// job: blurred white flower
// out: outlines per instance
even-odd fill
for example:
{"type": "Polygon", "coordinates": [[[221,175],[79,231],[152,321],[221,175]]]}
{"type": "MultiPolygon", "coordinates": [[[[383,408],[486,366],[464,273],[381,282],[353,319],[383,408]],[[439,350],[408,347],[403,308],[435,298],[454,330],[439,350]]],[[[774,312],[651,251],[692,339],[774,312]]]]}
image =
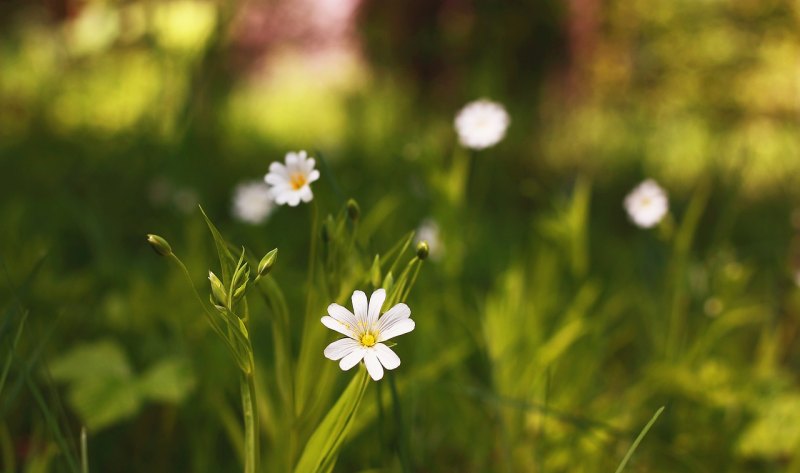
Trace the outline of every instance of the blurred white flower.
{"type": "Polygon", "coordinates": [[[192,212],[196,209],[199,202],[199,198],[197,192],[190,188],[179,188],[173,193],[172,200],[174,205],[181,213],[188,214],[192,212]]]}
{"type": "Polygon", "coordinates": [[[461,144],[466,147],[477,150],[483,149],[493,146],[503,139],[510,121],[510,117],[503,106],[497,102],[481,99],[467,104],[457,115],[455,119],[455,126],[461,144]]]}
{"type": "Polygon", "coordinates": [[[314,169],[316,160],[307,157],[306,151],[288,152],[285,158],[285,165],[279,162],[274,162],[270,165],[269,172],[265,177],[265,182],[270,185],[270,191],[276,203],[282,205],[287,204],[291,206],[297,206],[301,201],[309,202],[314,198],[309,184],[320,178],[319,170],[314,169]]]}
{"type": "Polygon", "coordinates": [[[626,197],[624,201],[624,205],[632,221],[638,226],[644,228],[649,228],[659,223],[666,214],[668,210],[668,199],[664,190],[652,179],[647,179],[631,191],[626,197]]]}
{"type": "Polygon", "coordinates": [[[440,228],[436,221],[432,219],[425,219],[419,226],[416,231],[414,241],[415,245],[421,242],[426,242],[429,249],[429,256],[432,260],[436,260],[440,259],[444,252],[444,248],[440,236],[440,228]]]}
{"type": "Polygon", "coordinates": [[[366,293],[356,290],[351,297],[355,314],[339,304],[329,304],[327,316],[322,317],[321,322],[327,327],[348,337],[333,342],[325,348],[324,355],[331,360],[340,360],[339,364],[342,370],[349,370],[363,359],[370,376],[376,381],[383,377],[384,369],[396,369],[400,364],[400,359],[391,349],[382,342],[411,331],[415,328],[415,323],[410,318],[410,308],[404,303],[397,304],[380,316],[380,312],[386,297],[385,289],[377,289],[371,296],[368,304],[366,293]]]}
{"type": "Polygon", "coordinates": [[[258,181],[250,181],[239,184],[235,189],[233,199],[233,215],[241,221],[252,224],[258,224],[263,222],[271,214],[275,207],[273,199],[269,188],[264,182],[258,181]]]}

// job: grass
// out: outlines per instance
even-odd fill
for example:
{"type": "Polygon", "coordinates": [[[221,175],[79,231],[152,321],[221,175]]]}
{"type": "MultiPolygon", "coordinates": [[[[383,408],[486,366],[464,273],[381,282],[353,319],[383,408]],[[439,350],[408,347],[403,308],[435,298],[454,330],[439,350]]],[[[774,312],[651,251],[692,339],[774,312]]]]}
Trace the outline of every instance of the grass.
{"type": "MultiPolygon", "coordinates": [[[[778,1],[772,11],[760,6],[668,6],[601,11],[610,35],[587,61],[584,82],[594,92],[567,100],[551,63],[521,64],[512,58],[531,41],[562,48],[550,34],[565,18],[535,16],[542,27],[531,39],[521,19],[534,18],[533,6],[521,3],[514,11],[484,6],[448,25],[446,45],[430,34],[423,52],[409,33],[389,28],[380,13],[369,9],[361,21],[367,63],[327,79],[303,72],[301,53],[264,89],[230,64],[235,48],[215,32],[196,50],[175,50],[156,35],[116,40],[93,52],[76,52],[69,32],[63,46],[34,11],[19,6],[0,22],[0,93],[0,174],[13,177],[0,187],[0,314],[0,471],[285,471],[520,472],[700,471],[758,472],[797,471],[800,427],[798,254],[795,123],[781,79],[795,48],[784,33],[797,21],[788,2],[778,1]],[[347,304],[353,291],[386,287],[390,301],[408,303],[417,327],[393,346],[403,363],[377,383],[360,368],[344,373],[321,353],[337,336],[318,323],[329,303],[347,304]],[[313,184],[313,204],[280,208],[262,225],[245,225],[231,217],[231,192],[239,181],[259,178],[288,151],[306,148],[323,176],[313,184]],[[507,137],[495,147],[475,153],[460,148],[452,126],[453,113],[465,102],[481,94],[505,101],[513,121],[507,137]],[[634,227],[621,205],[626,193],[649,176],[669,191],[670,212],[656,229],[634,227]],[[728,56],[702,44],[684,51],[693,21],[712,25],[702,33],[712,46],[760,35],[761,46],[728,56]],[[422,262],[412,231],[428,218],[438,223],[440,241],[422,262]],[[181,269],[149,250],[144,236],[152,232],[167,238],[181,269]],[[277,247],[279,256],[267,275],[256,278],[261,257],[277,247]],[[459,35],[480,30],[492,55],[459,35]],[[762,94],[741,94],[741,84],[773,84],[762,94]],[[212,297],[207,271],[217,274],[220,286],[212,297]],[[722,81],[707,91],[708,76],[722,81]],[[293,93],[273,100],[287,86],[293,93]]],[[[420,31],[433,27],[418,16],[420,31]]]]}

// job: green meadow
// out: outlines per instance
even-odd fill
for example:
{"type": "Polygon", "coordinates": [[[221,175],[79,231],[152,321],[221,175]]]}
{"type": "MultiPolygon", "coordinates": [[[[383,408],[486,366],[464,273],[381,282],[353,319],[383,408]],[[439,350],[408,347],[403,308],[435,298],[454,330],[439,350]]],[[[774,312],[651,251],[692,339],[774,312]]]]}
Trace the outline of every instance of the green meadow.
{"type": "Polygon", "coordinates": [[[91,472],[423,472],[800,472],[800,3],[789,0],[576,0],[242,1],[166,0],[0,1],[0,473],[91,472]]]}

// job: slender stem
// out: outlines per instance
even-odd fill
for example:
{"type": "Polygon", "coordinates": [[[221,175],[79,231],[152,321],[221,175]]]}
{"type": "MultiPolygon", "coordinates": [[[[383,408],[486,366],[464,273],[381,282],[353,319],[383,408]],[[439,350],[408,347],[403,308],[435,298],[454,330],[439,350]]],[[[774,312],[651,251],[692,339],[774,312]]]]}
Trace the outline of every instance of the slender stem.
{"type": "Polygon", "coordinates": [[[645,426],[639,434],[627,452],[621,463],[619,465],[615,472],[616,473],[622,472],[625,467],[635,451],[642,440],[646,435],[654,424],[665,408],[666,407],[662,406],[656,412],[650,420],[645,426]]]}
{"type": "Polygon", "coordinates": [[[244,424],[244,473],[254,473],[258,470],[259,456],[258,427],[257,411],[255,405],[255,385],[252,369],[250,373],[241,372],[241,380],[240,385],[244,424]]]}
{"type": "Polygon", "coordinates": [[[310,205],[311,225],[311,231],[308,273],[307,290],[306,315],[310,314],[311,310],[314,275],[316,265],[318,230],[318,208],[316,203],[313,199],[310,205]]]}
{"type": "Polygon", "coordinates": [[[397,426],[397,443],[398,455],[400,459],[401,467],[403,473],[410,473],[413,469],[408,451],[406,439],[406,433],[404,428],[399,395],[398,393],[394,376],[388,376],[392,400],[392,405],[395,418],[395,422],[397,426]]]}
{"type": "Polygon", "coordinates": [[[80,436],[81,454],[81,469],[82,473],[89,473],[88,458],[88,447],[86,427],[82,427],[80,436]]]}

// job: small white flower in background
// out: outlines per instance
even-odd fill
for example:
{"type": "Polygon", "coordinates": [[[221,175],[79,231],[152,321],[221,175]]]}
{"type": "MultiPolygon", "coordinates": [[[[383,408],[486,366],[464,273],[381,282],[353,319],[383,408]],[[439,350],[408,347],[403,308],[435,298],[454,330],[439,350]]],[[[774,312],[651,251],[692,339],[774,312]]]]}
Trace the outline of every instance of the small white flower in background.
{"type": "Polygon", "coordinates": [[[172,198],[173,203],[178,210],[184,214],[188,214],[194,211],[199,203],[199,196],[192,188],[181,188],[174,191],[172,198]]]}
{"type": "Polygon", "coordinates": [[[467,104],[457,115],[455,119],[455,127],[462,145],[471,149],[480,150],[493,146],[503,139],[510,121],[510,117],[503,106],[497,102],[481,99],[467,104]]]}
{"type": "Polygon", "coordinates": [[[668,210],[668,197],[664,190],[652,179],[647,179],[631,191],[626,197],[624,201],[624,205],[632,221],[638,226],[644,228],[649,228],[659,223],[666,214],[668,210]]]}
{"type": "Polygon", "coordinates": [[[411,310],[405,303],[398,303],[380,316],[380,312],[386,297],[385,289],[377,289],[371,296],[368,303],[365,292],[355,291],[351,297],[355,314],[342,306],[334,303],[328,306],[328,316],[322,317],[321,322],[327,327],[348,337],[333,342],[325,348],[324,355],[331,360],[340,360],[339,364],[342,370],[349,370],[363,359],[370,376],[376,381],[383,377],[384,369],[396,369],[400,364],[400,358],[383,342],[411,331],[416,327],[414,321],[410,319],[411,310]]]}
{"type": "Polygon", "coordinates": [[[274,210],[275,206],[269,187],[263,182],[259,181],[250,181],[239,184],[235,189],[233,200],[233,215],[241,221],[252,224],[258,224],[263,222],[274,210]]]}
{"type": "Polygon", "coordinates": [[[287,153],[284,164],[277,162],[270,163],[269,173],[265,176],[265,181],[270,187],[270,191],[276,203],[282,205],[287,204],[291,206],[297,206],[301,201],[309,202],[314,198],[309,184],[320,178],[320,172],[315,169],[315,160],[308,157],[305,151],[287,153]]]}
{"type": "Polygon", "coordinates": [[[440,259],[444,252],[444,248],[440,236],[440,228],[436,221],[432,219],[427,219],[420,223],[420,224],[416,231],[414,242],[416,246],[421,242],[426,242],[429,249],[429,256],[432,260],[436,260],[440,259]]]}

